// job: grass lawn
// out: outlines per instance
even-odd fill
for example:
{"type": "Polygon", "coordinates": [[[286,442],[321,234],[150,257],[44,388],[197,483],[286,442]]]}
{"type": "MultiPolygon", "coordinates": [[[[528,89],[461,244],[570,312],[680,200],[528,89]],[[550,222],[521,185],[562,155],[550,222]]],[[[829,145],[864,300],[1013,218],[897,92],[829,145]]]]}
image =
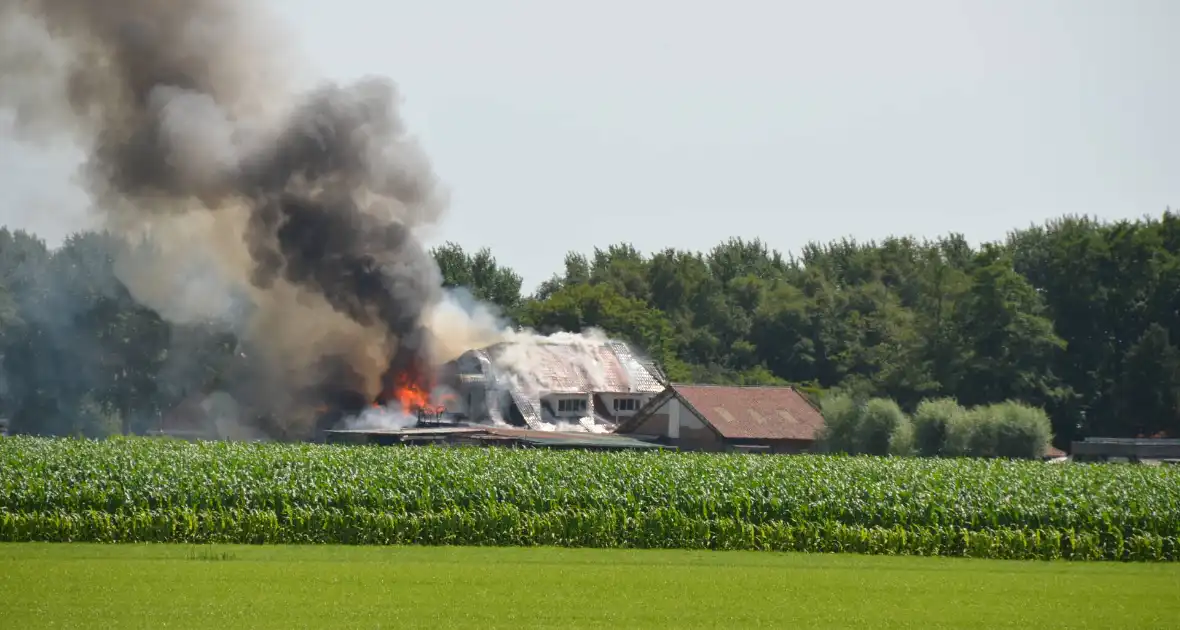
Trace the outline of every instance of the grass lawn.
{"type": "Polygon", "coordinates": [[[1176,628],[1180,615],[1180,565],[1045,563],[951,559],[749,553],[468,548],[276,547],[48,544],[0,544],[0,626],[11,628],[303,628],[506,627],[732,628],[802,626],[816,628],[1176,628]]]}

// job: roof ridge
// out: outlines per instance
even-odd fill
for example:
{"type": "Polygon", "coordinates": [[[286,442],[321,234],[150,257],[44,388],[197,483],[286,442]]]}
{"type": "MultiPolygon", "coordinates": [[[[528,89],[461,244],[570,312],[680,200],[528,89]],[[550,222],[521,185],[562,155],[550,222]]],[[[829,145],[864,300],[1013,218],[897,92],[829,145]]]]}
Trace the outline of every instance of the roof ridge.
{"type": "Polygon", "coordinates": [[[799,389],[792,385],[735,385],[713,384],[679,383],[671,383],[670,385],[675,388],[684,387],[717,388],[740,389],[781,389],[797,391],[799,389]]]}

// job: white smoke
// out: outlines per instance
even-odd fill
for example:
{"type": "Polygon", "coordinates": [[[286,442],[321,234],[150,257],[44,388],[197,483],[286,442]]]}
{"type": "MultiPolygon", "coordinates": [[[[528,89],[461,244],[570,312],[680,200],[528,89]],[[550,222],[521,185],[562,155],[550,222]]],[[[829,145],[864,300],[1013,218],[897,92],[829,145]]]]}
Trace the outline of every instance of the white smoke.
{"type": "Polygon", "coordinates": [[[551,422],[541,422],[541,429],[547,431],[605,434],[610,433],[611,428],[602,424],[598,424],[591,418],[586,417],[576,424],[563,419],[556,419],[551,422]]]}
{"type": "Polygon", "coordinates": [[[610,340],[604,332],[594,327],[579,333],[560,332],[545,336],[530,330],[506,331],[501,338],[503,344],[492,358],[497,373],[507,380],[506,385],[532,396],[565,387],[565,382],[557,380],[560,374],[553,373],[550,367],[553,363],[554,346],[561,347],[561,358],[573,360],[572,368],[582,376],[591,391],[600,391],[610,388],[602,353],[610,340]]]}
{"type": "Polygon", "coordinates": [[[417,422],[417,416],[413,414],[406,414],[399,408],[392,406],[379,406],[367,409],[357,416],[345,419],[343,428],[351,430],[395,430],[413,427],[417,422]]]}
{"type": "Polygon", "coordinates": [[[441,299],[431,307],[424,317],[424,322],[432,337],[432,358],[435,365],[440,365],[454,359],[470,350],[486,347],[503,341],[513,331],[494,305],[479,301],[467,289],[459,287],[445,290],[441,299]]]}
{"type": "MultiPolygon", "coordinates": [[[[572,361],[571,366],[593,391],[604,391],[613,387],[605,360],[611,354],[607,345],[613,341],[602,329],[588,328],[579,333],[564,332],[542,335],[531,329],[518,329],[511,327],[494,306],[477,300],[465,289],[449,289],[427,315],[426,324],[433,336],[434,361],[438,365],[453,360],[467,351],[495,346],[497,351],[490,356],[503,387],[510,387],[532,397],[567,386],[552,369],[555,346],[559,348],[561,359],[572,361]]],[[[639,366],[629,361],[622,361],[628,384],[633,388],[639,377],[639,366]]]]}

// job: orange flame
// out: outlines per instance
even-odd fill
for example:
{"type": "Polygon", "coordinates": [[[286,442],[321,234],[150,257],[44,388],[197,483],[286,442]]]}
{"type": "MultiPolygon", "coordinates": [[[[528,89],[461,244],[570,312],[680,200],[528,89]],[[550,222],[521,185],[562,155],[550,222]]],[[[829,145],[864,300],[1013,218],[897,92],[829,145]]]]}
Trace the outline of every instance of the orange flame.
{"type": "Polygon", "coordinates": [[[418,410],[427,408],[430,402],[428,393],[422,389],[419,385],[413,382],[403,374],[399,377],[393,393],[393,398],[400,403],[403,413],[408,414],[417,412],[418,410]]]}
{"type": "Polygon", "coordinates": [[[422,412],[440,414],[446,411],[445,405],[431,405],[431,391],[430,379],[427,375],[419,373],[419,369],[409,369],[394,376],[393,381],[378,399],[373,402],[374,406],[392,406],[395,402],[400,405],[402,413],[410,415],[422,412]]]}

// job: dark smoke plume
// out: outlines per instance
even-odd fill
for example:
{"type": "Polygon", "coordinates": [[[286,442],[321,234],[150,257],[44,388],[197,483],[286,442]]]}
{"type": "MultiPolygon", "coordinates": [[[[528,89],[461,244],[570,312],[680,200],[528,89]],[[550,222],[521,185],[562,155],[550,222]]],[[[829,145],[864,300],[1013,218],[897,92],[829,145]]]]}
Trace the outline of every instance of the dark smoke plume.
{"type": "Polygon", "coordinates": [[[408,135],[397,113],[398,93],[390,80],[370,79],[348,86],[326,85],[302,94],[291,87],[304,78],[290,73],[295,55],[258,3],[245,0],[0,0],[0,106],[14,115],[14,133],[24,140],[74,142],[87,153],[80,177],[107,229],[134,243],[146,238],[153,245],[118,262],[118,276],[138,300],[176,323],[216,321],[243,339],[250,368],[235,395],[273,419],[269,433],[301,438],[309,435],[316,406],[371,400],[380,392],[382,375],[391,367],[428,356],[423,317],[440,298],[439,272],[414,231],[439,219],[446,202],[429,164],[408,135]]]}

